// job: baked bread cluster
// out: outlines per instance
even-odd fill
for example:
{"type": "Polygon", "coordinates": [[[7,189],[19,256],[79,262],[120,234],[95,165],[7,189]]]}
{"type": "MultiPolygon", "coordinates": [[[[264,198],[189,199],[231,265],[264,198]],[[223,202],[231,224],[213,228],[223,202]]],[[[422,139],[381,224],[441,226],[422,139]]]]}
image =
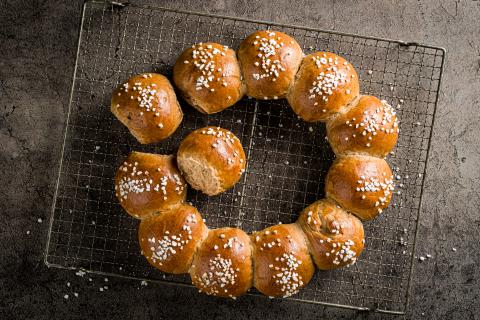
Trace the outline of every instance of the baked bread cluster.
{"type": "MultiPolygon", "coordinates": [[[[269,297],[288,297],[295,294],[311,280],[315,269],[330,270],[352,265],[357,261],[365,246],[363,221],[373,219],[388,207],[394,190],[393,174],[385,158],[396,145],[399,129],[395,111],[386,101],[360,94],[358,75],[353,66],[343,58],[328,52],[317,52],[304,57],[300,46],[292,37],[277,31],[256,31],[242,42],[237,52],[225,46],[212,42],[195,44],[181,54],[174,67],[173,80],[181,96],[199,111],[208,114],[223,111],[246,95],[260,99],[286,98],[295,113],[305,121],[326,123],[328,141],[337,157],[329,170],[325,182],[325,198],[311,204],[303,210],[295,223],[275,225],[249,235],[237,228],[209,229],[196,208],[185,203],[187,184],[212,197],[234,186],[245,171],[247,159],[240,140],[231,132],[222,128],[210,126],[193,131],[181,142],[176,155],[160,155],[132,152],[118,169],[115,181],[115,191],[121,206],[133,217],[140,219],[139,236],[141,251],[151,265],[166,273],[189,273],[193,283],[200,291],[209,295],[236,298],[253,287],[269,297]]],[[[159,74],[143,74],[132,78],[115,90],[112,99],[112,111],[141,143],[158,142],[168,137],[181,124],[182,112],[169,81],[159,74]]]]}

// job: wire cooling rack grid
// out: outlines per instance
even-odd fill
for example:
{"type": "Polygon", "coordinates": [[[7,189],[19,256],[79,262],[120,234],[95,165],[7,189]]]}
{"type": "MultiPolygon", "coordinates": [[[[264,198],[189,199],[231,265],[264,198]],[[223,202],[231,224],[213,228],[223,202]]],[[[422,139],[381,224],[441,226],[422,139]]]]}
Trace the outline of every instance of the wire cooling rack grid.
{"type": "Polygon", "coordinates": [[[214,41],[236,48],[243,39],[254,30],[272,28],[293,35],[307,53],[318,51],[332,51],[349,59],[359,72],[362,92],[384,98],[396,107],[401,122],[398,146],[389,160],[397,175],[399,188],[390,208],[372,222],[366,223],[366,249],[355,266],[336,271],[318,272],[307,287],[291,299],[358,309],[404,314],[407,304],[408,292],[425,168],[445,52],[441,48],[277,24],[157,8],[92,1],[84,5],[70,105],[58,182],[55,194],[45,259],[46,265],[67,268],[79,268],[93,272],[185,284],[189,283],[188,276],[166,275],[150,267],[140,253],[137,237],[138,222],[125,214],[114,197],[113,179],[116,168],[131,150],[172,154],[185,134],[205,125],[218,125],[234,132],[241,140],[248,156],[248,167],[240,182],[232,189],[219,196],[207,197],[193,190],[189,191],[188,198],[202,213],[210,227],[236,226],[248,231],[257,230],[273,224],[293,222],[304,207],[323,196],[324,178],[334,156],[325,139],[325,125],[309,124],[299,120],[292,112],[285,101],[261,101],[245,98],[235,106],[215,115],[202,115],[182,102],[185,117],[180,129],[166,141],[153,145],[141,146],[109,111],[110,96],[113,89],[132,75],[141,72],[159,72],[170,76],[176,56],[188,46],[197,42],[214,41]]]}

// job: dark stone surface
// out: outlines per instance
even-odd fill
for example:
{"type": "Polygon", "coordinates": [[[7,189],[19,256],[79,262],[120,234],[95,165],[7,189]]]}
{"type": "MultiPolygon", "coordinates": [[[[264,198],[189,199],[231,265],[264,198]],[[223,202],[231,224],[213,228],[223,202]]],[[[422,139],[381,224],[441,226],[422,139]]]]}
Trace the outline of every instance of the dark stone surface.
{"type": "MultiPolygon", "coordinates": [[[[100,285],[105,285],[103,277],[77,277],[72,272],[55,269],[48,270],[43,263],[43,254],[66,113],[81,10],[81,1],[3,0],[0,4],[0,159],[1,166],[0,209],[2,216],[0,224],[0,319],[109,319],[128,318],[151,319],[176,318],[234,319],[243,318],[273,319],[277,318],[300,319],[322,318],[357,319],[387,317],[293,302],[246,297],[234,302],[199,295],[191,288],[157,285],[142,287],[138,281],[109,278],[107,292],[99,292],[100,285]],[[72,292],[79,292],[79,297],[75,298],[72,292]],[[69,293],[69,300],[62,297],[69,293]]],[[[449,1],[358,1],[287,1],[218,1],[155,2],[165,6],[303,25],[432,44],[445,47],[448,51],[427,173],[416,255],[432,254],[432,259],[414,265],[408,318],[449,319],[478,319],[480,286],[480,251],[478,247],[480,224],[480,169],[480,117],[478,112],[480,105],[480,0],[449,1]]]]}

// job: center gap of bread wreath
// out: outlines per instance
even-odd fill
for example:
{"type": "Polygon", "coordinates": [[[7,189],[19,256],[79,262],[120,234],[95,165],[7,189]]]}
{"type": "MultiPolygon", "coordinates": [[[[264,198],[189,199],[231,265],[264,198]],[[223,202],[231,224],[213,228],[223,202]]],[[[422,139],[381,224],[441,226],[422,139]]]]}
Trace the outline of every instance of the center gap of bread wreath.
{"type": "MultiPolygon", "coordinates": [[[[240,45],[237,51],[221,44],[210,42],[194,44],[181,53],[173,68],[173,82],[182,98],[200,112],[207,114],[219,112],[233,105],[245,95],[259,99],[287,99],[293,111],[306,122],[326,122],[327,139],[336,156],[325,178],[325,199],[318,200],[304,208],[295,223],[275,225],[249,235],[239,228],[226,228],[209,229],[195,207],[186,203],[187,185],[210,196],[221,194],[234,186],[245,172],[247,159],[241,141],[229,130],[213,125],[191,131],[181,142],[175,156],[132,152],[118,169],[115,178],[115,193],[125,211],[140,221],[138,237],[142,253],[153,267],[168,273],[189,273],[193,283],[201,292],[215,296],[235,298],[253,288],[270,297],[290,297],[308,284],[316,269],[327,270],[350,266],[358,261],[365,245],[364,229],[361,220],[371,220],[384,211],[390,203],[394,188],[393,174],[385,158],[396,145],[399,132],[397,114],[386,101],[360,94],[358,76],[354,67],[344,58],[329,52],[317,52],[305,56],[295,39],[279,31],[263,30],[249,35],[240,45]]],[[[148,73],[134,76],[115,90],[112,96],[111,111],[141,143],[159,142],[169,137],[181,123],[183,114],[169,80],[160,74],[148,73]]]]}

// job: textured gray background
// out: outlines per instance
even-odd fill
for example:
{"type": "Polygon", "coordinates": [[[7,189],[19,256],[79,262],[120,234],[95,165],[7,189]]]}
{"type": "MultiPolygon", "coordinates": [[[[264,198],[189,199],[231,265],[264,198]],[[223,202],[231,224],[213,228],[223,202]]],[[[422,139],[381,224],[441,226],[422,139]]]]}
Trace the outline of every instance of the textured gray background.
{"type": "MultiPolygon", "coordinates": [[[[77,277],[73,273],[56,269],[48,270],[41,261],[47,233],[49,211],[52,199],[74,62],[81,1],[33,1],[0,0],[0,208],[0,319],[54,319],[182,318],[259,318],[309,319],[314,318],[386,318],[381,316],[284,301],[273,301],[256,297],[245,297],[236,302],[221,300],[197,294],[194,289],[160,285],[140,286],[140,282],[110,278],[107,292],[99,292],[98,287],[105,285],[103,277],[77,277]],[[80,294],[78,298],[73,297],[74,290],[80,294]],[[64,300],[64,294],[70,294],[70,299],[64,300]]],[[[480,212],[480,137],[480,97],[480,0],[422,2],[410,0],[396,3],[389,1],[251,1],[213,1],[155,2],[164,6],[295,24],[426,43],[444,47],[448,50],[427,173],[416,255],[432,254],[433,258],[423,262],[415,262],[408,318],[449,319],[479,319],[480,271],[480,212]]]]}

